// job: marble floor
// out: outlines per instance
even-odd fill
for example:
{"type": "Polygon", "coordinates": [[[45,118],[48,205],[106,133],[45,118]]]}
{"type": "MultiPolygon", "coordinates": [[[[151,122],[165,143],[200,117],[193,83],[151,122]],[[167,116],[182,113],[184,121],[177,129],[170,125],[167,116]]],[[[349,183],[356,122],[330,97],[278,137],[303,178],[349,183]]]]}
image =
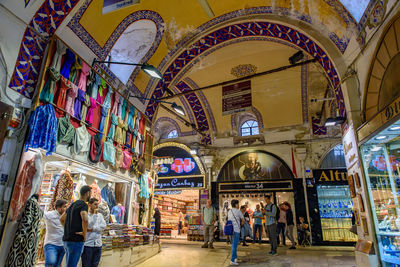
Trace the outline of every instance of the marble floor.
{"type": "MultiPolygon", "coordinates": [[[[248,247],[239,246],[238,251],[238,255],[240,266],[249,266],[256,267],[260,266],[283,267],[355,267],[355,261],[353,248],[333,247],[309,247],[305,248],[301,247],[295,250],[290,250],[285,247],[278,247],[278,256],[266,256],[270,246],[266,244],[259,245],[255,244],[248,247]]],[[[230,260],[230,247],[225,243],[214,243],[215,249],[203,249],[200,242],[191,242],[179,240],[162,240],[162,251],[157,255],[137,266],[140,267],[168,267],[172,266],[181,267],[189,267],[203,266],[212,267],[229,266],[230,260]]]]}

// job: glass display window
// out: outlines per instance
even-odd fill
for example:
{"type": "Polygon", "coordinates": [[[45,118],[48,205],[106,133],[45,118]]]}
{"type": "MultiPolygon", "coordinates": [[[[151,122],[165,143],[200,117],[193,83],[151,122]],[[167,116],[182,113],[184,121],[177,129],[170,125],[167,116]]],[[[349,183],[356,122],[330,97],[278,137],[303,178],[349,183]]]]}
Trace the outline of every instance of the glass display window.
{"type": "Polygon", "coordinates": [[[393,266],[390,264],[400,264],[400,191],[400,120],[396,123],[388,127],[370,139],[361,146],[361,152],[368,188],[370,198],[372,202],[372,211],[374,219],[376,231],[378,237],[381,260],[388,266],[393,266]]]}
{"type": "Polygon", "coordinates": [[[352,225],[352,217],[353,203],[350,194],[348,185],[317,185],[318,204],[320,212],[323,241],[352,242],[357,241],[357,236],[349,231],[349,229],[352,225]]]}

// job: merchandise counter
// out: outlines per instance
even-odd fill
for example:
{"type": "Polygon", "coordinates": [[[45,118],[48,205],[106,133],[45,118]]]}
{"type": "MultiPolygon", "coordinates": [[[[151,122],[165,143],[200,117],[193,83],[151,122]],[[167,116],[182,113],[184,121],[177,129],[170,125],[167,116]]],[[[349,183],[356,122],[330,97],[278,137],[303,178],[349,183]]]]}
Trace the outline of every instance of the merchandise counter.
{"type": "Polygon", "coordinates": [[[104,251],[103,250],[101,260],[99,266],[102,267],[114,266],[123,267],[128,267],[135,266],[143,262],[157,254],[161,251],[161,247],[158,241],[152,244],[133,247],[127,248],[120,248],[104,251]]]}

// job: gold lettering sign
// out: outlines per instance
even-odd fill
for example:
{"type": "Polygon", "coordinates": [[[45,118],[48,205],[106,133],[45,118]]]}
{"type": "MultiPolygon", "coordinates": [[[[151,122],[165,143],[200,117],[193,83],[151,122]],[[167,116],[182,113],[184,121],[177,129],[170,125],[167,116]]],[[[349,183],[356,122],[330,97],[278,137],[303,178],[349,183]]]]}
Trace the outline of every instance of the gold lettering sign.
{"type": "Polygon", "coordinates": [[[319,182],[326,182],[343,181],[347,181],[347,172],[341,172],[338,170],[325,170],[327,171],[322,171],[318,179],[319,182]]]}
{"type": "Polygon", "coordinates": [[[400,114],[400,100],[396,99],[398,100],[395,101],[386,108],[382,114],[381,112],[382,119],[384,123],[388,121],[399,114],[400,114]]]}

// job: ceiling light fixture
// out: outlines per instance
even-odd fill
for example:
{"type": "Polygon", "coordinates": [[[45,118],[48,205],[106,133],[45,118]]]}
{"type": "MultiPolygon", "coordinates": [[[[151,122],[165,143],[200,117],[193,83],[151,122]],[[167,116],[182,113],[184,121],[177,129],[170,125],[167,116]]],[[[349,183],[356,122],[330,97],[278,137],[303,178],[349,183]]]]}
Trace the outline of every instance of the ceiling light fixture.
{"type": "Polygon", "coordinates": [[[400,126],[393,126],[395,127],[391,127],[389,130],[389,131],[393,131],[400,130],[400,126]]]}
{"type": "Polygon", "coordinates": [[[299,51],[297,52],[290,57],[289,56],[289,60],[290,64],[294,65],[295,64],[303,59],[304,57],[303,51],[299,51]]]}
{"type": "Polygon", "coordinates": [[[185,116],[185,112],[183,108],[175,103],[176,102],[170,102],[162,100],[157,99],[153,99],[137,96],[133,95],[129,93],[127,97],[128,99],[132,97],[132,98],[136,98],[142,100],[155,100],[153,101],[163,103],[170,104],[173,110],[180,115],[185,116]]]}
{"type": "Polygon", "coordinates": [[[92,66],[93,65],[96,63],[103,63],[108,65],[111,64],[127,65],[132,66],[140,66],[142,70],[150,76],[157,79],[162,79],[162,75],[160,71],[152,65],[145,63],[141,64],[135,63],[122,62],[108,61],[100,61],[95,59],[94,58],[92,66]]]}
{"type": "Polygon", "coordinates": [[[195,149],[191,149],[190,152],[191,155],[197,155],[197,150],[195,149]]]}
{"type": "Polygon", "coordinates": [[[387,136],[386,136],[382,135],[384,136],[379,136],[374,139],[378,140],[383,140],[387,138],[387,136]]]}
{"type": "Polygon", "coordinates": [[[372,152],[376,152],[382,149],[381,147],[376,146],[371,149],[372,152]]]}
{"type": "Polygon", "coordinates": [[[329,118],[325,121],[324,126],[334,126],[343,124],[346,120],[346,119],[347,118],[343,117],[338,116],[340,117],[336,117],[332,118],[334,117],[329,118]]]}

